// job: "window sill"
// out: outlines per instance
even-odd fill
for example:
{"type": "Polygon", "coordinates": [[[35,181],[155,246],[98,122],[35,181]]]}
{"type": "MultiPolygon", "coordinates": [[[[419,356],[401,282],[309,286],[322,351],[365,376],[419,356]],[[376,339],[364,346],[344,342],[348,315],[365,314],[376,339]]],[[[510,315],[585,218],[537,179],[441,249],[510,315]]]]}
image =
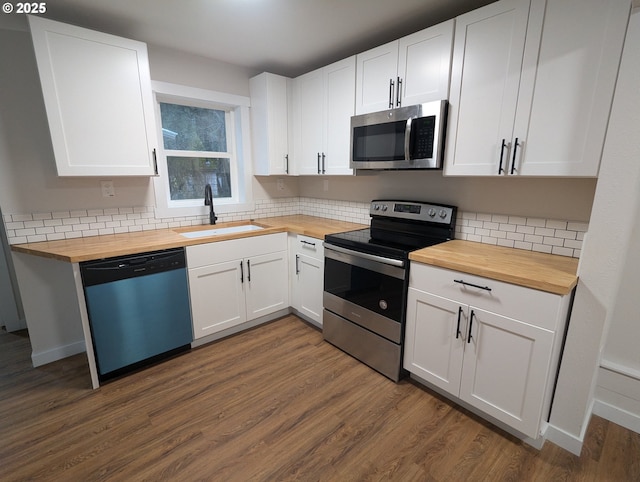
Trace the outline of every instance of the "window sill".
{"type": "MultiPolygon", "coordinates": [[[[160,219],[193,216],[208,216],[209,212],[209,207],[204,205],[200,206],[176,207],[156,207],[155,214],[156,218],[160,219]]],[[[222,204],[217,206],[214,203],[214,210],[216,215],[227,214],[233,214],[241,212],[251,212],[255,210],[255,204],[252,202],[245,202],[247,203],[231,204],[226,205],[222,204]]]]}

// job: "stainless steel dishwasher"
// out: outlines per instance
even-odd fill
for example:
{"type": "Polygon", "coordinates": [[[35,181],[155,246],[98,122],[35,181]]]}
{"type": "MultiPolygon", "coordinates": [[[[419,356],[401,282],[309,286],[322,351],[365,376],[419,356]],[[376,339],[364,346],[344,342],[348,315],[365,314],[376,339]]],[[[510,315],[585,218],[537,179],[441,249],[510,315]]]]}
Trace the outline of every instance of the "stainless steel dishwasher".
{"type": "Polygon", "coordinates": [[[192,329],[184,249],[174,249],[81,263],[80,265],[99,379],[103,381],[189,349],[192,338],[192,329]]]}

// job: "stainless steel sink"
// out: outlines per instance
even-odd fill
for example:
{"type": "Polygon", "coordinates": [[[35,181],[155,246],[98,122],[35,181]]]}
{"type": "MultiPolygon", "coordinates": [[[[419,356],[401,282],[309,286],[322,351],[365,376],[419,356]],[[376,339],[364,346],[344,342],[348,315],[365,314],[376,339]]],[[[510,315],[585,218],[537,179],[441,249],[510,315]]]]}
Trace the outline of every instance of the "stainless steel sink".
{"type": "Polygon", "coordinates": [[[261,230],[265,228],[259,226],[253,225],[242,225],[238,226],[233,226],[220,228],[216,228],[204,230],[198,230],[183,232],[180,233],[183,237],[190,238],[190,239],[204,237],[228,234],[238,233],[261,230]]]}

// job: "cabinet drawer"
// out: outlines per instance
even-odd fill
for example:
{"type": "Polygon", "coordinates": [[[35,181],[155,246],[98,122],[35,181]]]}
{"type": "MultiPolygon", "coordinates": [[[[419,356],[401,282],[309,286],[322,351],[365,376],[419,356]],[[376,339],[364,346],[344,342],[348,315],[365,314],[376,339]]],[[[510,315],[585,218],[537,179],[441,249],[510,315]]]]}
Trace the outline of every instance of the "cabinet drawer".
{"type": "Polygon", "coordinates": [[[280,251],[286,251],[287,247],[287,233],[277,233],[273,234],[256,236],[208,243],[186,247],[187,263],[189,269],[244,258],[280,251]]]}
{"type": "Polygon", "coordinates": [[[296,252],[300,254],[305,254],[309,256],[319,260],[323,260],[324,254],[323,241],[318,239],[302,235],[297,235],[296,242],[296,252]]]}
{"type": "Polygon", "coordinates": [[[428,265],[412,262],[410,273],[410,287],[502,315],[520,320],[539,327],[555,331],[560,320],[560,311],[562,307],[562,296],[469,274],[428,265]],[[459,283],[454,280],[463,281],[468,284],[459,283]],[[469,286],[470,283],[479,287],[469,286]]]}

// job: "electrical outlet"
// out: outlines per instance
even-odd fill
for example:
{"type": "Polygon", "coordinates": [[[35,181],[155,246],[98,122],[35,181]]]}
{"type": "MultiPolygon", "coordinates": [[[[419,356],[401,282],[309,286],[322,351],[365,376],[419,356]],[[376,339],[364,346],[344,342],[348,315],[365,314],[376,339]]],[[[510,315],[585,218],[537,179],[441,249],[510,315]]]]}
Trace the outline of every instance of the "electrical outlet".
{"type": "Polygon", "coordinates": [[[113,197],[115,197],[115,190],[114,186],[113,181],[110,180],[100,181],[101,186],[102,196],[106,198],[113,197]]]}
{"type": "Polygon", "coordinates": [[[285,189],[284,181],[282,178],[278,178],[280,179],[277,179],[277,190],[280,191],[284,191],[285,189]]]}

